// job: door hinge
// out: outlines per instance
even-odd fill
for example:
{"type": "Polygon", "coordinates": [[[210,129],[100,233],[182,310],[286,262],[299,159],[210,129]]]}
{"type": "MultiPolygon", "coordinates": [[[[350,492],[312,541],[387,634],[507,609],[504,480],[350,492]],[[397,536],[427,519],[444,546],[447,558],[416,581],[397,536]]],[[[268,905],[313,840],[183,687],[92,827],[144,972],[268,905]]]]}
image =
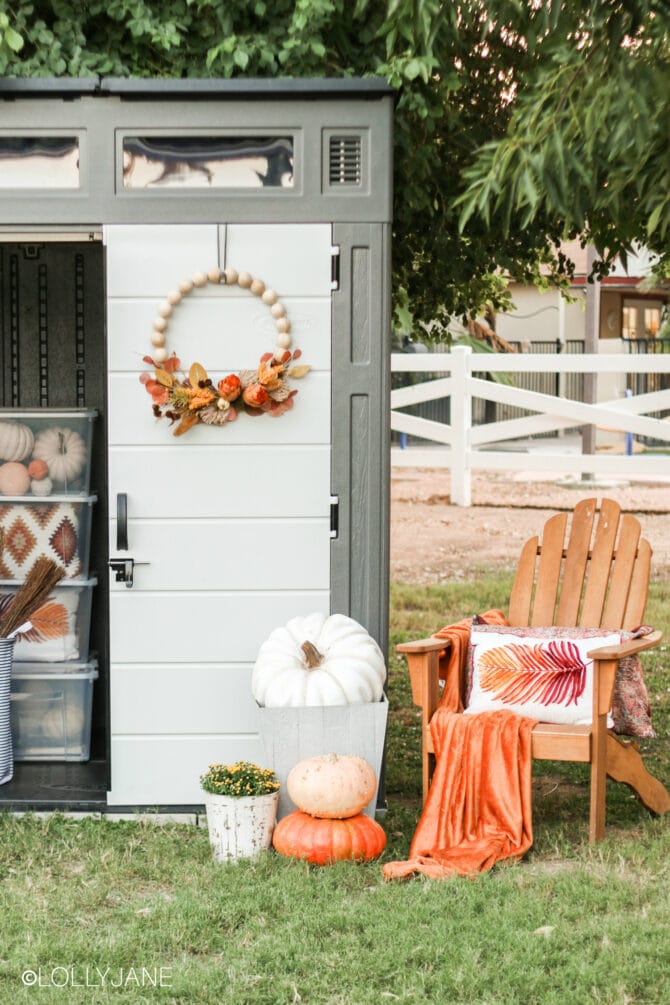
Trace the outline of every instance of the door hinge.
{"type": "Polygon", "coordinates": [[[339,530],[339,496],[330,495],[330,538],[334,539],[338,538],[339,530]]]}
{"type": "Polygon", "coordinates": [[[331,254],[331,281],[330,286],[331,290],[339,290],[340,286],[340,246],[331,246],[330,252],[331,254]]]}

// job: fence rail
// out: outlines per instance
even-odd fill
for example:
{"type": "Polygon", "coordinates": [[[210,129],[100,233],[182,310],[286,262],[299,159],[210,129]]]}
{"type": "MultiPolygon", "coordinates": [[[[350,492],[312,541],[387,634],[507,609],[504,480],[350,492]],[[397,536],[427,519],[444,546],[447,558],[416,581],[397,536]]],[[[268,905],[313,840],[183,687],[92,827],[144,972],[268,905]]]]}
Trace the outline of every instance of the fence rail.
{"type": "Polygon", "coordinates": [[[670,380],[658,381],[666,385],[659,389],[595,403],[586,403],[578,399],[491,381],[484,376],[493,373],[521,374],[625,374],[628,389],[635,374],[670,376],[670,354],[605,354],[589,355],[565,353],[474,354],[469,347],[458,346],[449,353],[429,353],[418,355],[392,354],[392,373],[429,374],[432,378],[391,390],[391,429],[440,445],[425,451],[415,450],[402,462],[396,453],[394,461],[419,466],[448,466],[451,470],[451,499],[456,505],[469,506],[471,501],[471,471],[475,468],[498,470],[547,470],[612,475],[670,476],[670,421],[647,413],[662,413],[670,408],[670,380]],[[539,450],[522,454],[485,448],[500,442],[593,425],[668,445],[669,455],[629,455],[563,453],[555,449],[546,454],[539,450]],[[498,419],[473,425],[473,401],[480,399],[525,412],[522,416],[498,419]],[[450,404],[449,421],[439,421],[407,413],[402,409],[447,398],[450,404]]]}

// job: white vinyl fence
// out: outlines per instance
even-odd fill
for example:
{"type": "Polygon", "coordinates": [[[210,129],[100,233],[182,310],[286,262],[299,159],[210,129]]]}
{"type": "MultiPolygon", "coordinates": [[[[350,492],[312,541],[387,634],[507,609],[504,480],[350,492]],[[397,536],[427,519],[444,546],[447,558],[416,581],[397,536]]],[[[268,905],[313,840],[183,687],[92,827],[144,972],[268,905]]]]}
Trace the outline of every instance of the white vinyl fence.
{"type": "Polygon", "coordinates": [[[595,354],[591,355],[539,354],[474,354],[469,347],[457,346],[449,354],[392,354],[392,373],[424,373],[433,375],[431,379],[391,391],[391,429],[430,441],[443,447],[394,451],[393,463],[419,467],[449,467],[451,472],[451,502],[462,507],[471,505],[471,470],[476,469],[503,470],[533,470],[613,476],[670,476],[670,420],[655,418],[645,413],[670,409],[670,388],[591,404],[485,380],[484,373],[501,373],[670,374],[670,354],[648,355],[595,354]],[[668,444],[668,454],[578,454],[560,451],[560,441],[553,440],[551,452],[542,452],[540,444],[530,453],[486,449],[494,443],[588,425],[654,439],[668,444]],[[525,409],[537,414],[472,426],[472,398],[479,398],[525,409]],[[446,397],[450,398],[450,423],[444,423],[401,412],[401,408],[446,397]]]}

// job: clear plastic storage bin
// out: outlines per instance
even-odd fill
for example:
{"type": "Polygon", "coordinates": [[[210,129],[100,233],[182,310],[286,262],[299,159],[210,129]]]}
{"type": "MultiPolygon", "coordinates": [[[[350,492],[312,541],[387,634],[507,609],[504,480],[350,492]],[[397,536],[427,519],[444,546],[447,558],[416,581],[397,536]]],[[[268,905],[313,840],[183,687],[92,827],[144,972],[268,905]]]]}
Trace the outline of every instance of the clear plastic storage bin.
{"type": "Polygon", "coordinates": [[[11,718],[13,751],[14,761],[87,761],[90,756],[90,749],[93,683],[98,676],[96,660],[84,663],[48,666],[44,664],[15,664],[12,673],[11,702],[11,718]]]}
{"type": "MultiPolygon", "coordinates": [[[[62,580],[39,609],[31,617],[32,630],[17,637],[13,656],[14,662],[31,662],[48,663],[88,659],[92,596],[97,580],[62,580]]],[[[19,583],[0,581],[0,614],[8,606],[19,588],[19,583]]]]}
{"type": "Polygon", "coordinates": [[[85,495],[89,493],[93,423],[97,413],[93,410],[79,409],[63,410],[51,409],[28,410],[0,408],[0,495],[46,498],[52,495],[67,494],[85,495]]]}
{"type": "Polygon", "coordinates": [[[39,557],[45,555],[64,568],[66,578],[86,579],[88,575],[92,513],[92,507],[96,500],[95,496],[78,499],[61,495],[50,497],[48,501],[39,501],[30,497],[4,497],[0,494],[0,526],[4,531],[4,545],[0,559],[0,579],[23,581],[39,557]]]}

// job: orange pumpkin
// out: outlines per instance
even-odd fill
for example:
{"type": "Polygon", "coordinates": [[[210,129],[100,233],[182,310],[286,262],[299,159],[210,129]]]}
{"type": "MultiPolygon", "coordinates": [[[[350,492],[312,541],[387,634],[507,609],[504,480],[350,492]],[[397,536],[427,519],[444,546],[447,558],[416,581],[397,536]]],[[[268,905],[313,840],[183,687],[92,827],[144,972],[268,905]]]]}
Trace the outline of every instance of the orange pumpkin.
{"type": "Polygon", "coordinates": [[[312,757],[301,761],[293,767],[287,778],[287,790],[291,799],[299,809],[313,816],[325,818],[344,818],[357,815],[366,807],[376,792],[377,780],[373,768],[363,757],[331,753],[312,757]]]}
{"type": "Polygon", "coordinates": [[[386,836],[381,826],[369,817],[361,814],[345,819],[325,819],[314,817],[297,809],[279,821],[274,830],[273,845],[276,851],[283,856],[304,860],[312,864],[323,865],[342,860],[352,860],[367,861],[378,857],[385,848],[386,836]]]}

